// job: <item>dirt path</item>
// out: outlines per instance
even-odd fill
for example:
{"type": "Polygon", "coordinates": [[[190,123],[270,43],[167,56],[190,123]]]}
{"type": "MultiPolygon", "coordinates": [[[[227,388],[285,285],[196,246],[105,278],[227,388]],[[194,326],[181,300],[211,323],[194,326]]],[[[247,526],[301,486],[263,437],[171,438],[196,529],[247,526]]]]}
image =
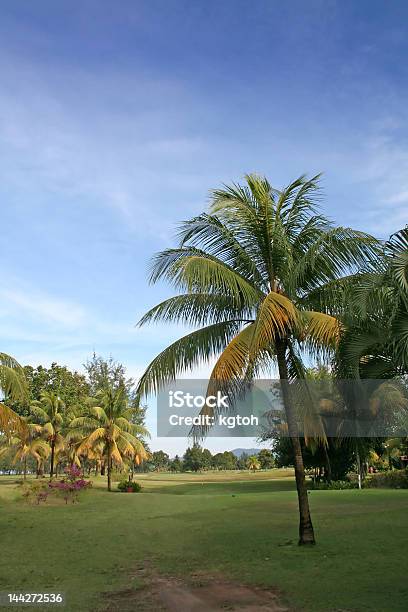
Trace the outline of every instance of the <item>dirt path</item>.
{"type": "Polygon", "coordinates": [[[155,575],[140,569],[134,577],[142,580],[143,586],[137,589],[129,589],[109,594],[105,600],[106,604],[105,612],[129,612],[133,611],[142,612],[156,611],[177,612],[215,612],[219,611],[262,612],[289,612],[287,608],[280,603],[278,595],[270,589],[251,587],[217,577],[200,574],[194,575],[185,580],[155,575]]]}

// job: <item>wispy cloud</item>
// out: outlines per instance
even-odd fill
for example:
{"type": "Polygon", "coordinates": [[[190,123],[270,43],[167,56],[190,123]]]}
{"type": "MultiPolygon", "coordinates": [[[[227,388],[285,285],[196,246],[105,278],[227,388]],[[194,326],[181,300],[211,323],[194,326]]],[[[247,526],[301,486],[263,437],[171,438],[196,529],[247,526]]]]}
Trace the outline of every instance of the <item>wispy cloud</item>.
{"type": "Polygon", "coordinates": [[[82,307],[72,303],[63,300],[51,298],[47,296],[36,293],[27,294],[21,291],[16,290],[2,289],[0,292],[0,297],[3,303],[9,304],[15,314],[16,307],[32,318],[45,322],[56,322],[70,328],[77,327],[83,323],[85,319],[85,312],[82,307]]]}

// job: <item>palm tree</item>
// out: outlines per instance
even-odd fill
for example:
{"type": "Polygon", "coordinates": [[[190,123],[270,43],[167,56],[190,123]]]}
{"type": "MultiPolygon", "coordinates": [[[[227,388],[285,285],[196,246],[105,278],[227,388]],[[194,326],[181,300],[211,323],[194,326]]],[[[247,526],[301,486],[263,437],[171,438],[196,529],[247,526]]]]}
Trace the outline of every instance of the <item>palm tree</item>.
{"type": "Polygon", "coordinates": [[[23,465],[24,480],[26,479],[27,471],[27,461],[30,457],[36,460],[37,468],[46,460],[50,452],[50,448],[47,442],[40,437],[43,428],[39,425],[27,422],[27,419],[23,419],[26,421],[26,427],[11,435],[5,442],[0,449],[0,457],[9,454],[13,455],[13,463],[21,462],[23,465]]]}
{"type": "Polygon", "coordinates": [[[50,479],[52,479],[54,474],[54,469],[55,455],[64,447],[64,438],[61,432],[64,420],[63,415],[66,407],[62,399],[55,393],[50,391],[42,392],[40,401],[34,401],[30,408],[32,415],[35,416],[41,425],[45,436],[51,447],[50,470],[50,479]]]}
{"type": "Polygon", "coordinates": [[[10,432],[13,431],[22,431],[25,426],[24,422],[17,413],[4,403],[8,400],[25,400],[27,395],[27,390],[24,370],[16,360],[8,354],[0,352],[0,398],[2,397],[4,401],[0,401],[0,431],[10,432]]]}
{"type": "Polygon", "coordinates": [[[154,392],[182,373],[213,357],[219,356],[210,378],[210,390],[223,387],[237,394],[243,384],[277,363],[289,433],[294,448],[296,480],[300,513],[299,544],[309,544],[315,542],[307,495],[303,462],[295,415],[290,399],[289,379],[305,375],[300,357],[303,350],[315,354],[335,346],[341,331],[337,318],[336,293],[349,283],[355,272],[378,251],[378,242],[369,235],[348,228],[334,227],[316,209],[319,175],[309,180],[302,176],[282,190],[274,189],[267,180],[256,175],[247,175],[245,185],[234,184],[212,192],[212,200],[209,214],[202,214],[184,223],[179,231],[179,246],[158,253],[152,265],[151,283],[165,278],[182,294],[164,301],[149,311],[140,321],[141,325],[154,321],[172,321],[205,326],[186,335],[168,347],[151,362],[139,382],[138,391],[142,395],[154,392]]]}
{"type": "Polygon", "coordinates": [[[247,468],[251,471],[255,472],[255,471],[260,469],[261,465],[257,456],[253,455],[248,457],[247,462],[247,468]]]}
{"type": "Polygon", "coordinates": [[[123,464],[125,457],[133,460],[138,456],[143,458],[148,457],[143,444],[137,436],[149,436],[148,431],[144,427],[131,423],[135,410],[129,407],[126,390],[122,384],[117,388],[109,386],[98,393],[95,399],[90,399],[90,405],[85,408],[84,414],[73,419],[70,424],[71,430],[67,436],[68,440],[75,440],[79,441],[77,452],[79,456],[90,453],[92,457],[100,455],[105,458],[108,480],[108,490],[111,491],[111,485],[112,463],[123,464]]]}
{"type": "Polygon", "coordinates": [[[339,366],[342,375],[365,378],[390,378],[408,373],[408,226],[392,235],[385,245],[384,252],[378,257],[376,269],[359,275],[345,294],[345,299],[352,305],[344,319],[346,331],[340,345],[339,366]]]}

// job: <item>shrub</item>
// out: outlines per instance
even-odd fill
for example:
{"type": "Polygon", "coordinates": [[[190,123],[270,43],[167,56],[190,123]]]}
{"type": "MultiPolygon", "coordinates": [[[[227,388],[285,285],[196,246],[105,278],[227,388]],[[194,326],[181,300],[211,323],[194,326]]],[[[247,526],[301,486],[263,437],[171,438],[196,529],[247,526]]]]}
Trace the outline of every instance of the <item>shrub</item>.
{"type": "Polygon", "coordinates": [[[313,483],[308,484],[308,488],[314,490],[337,490],[350,489],[354,489],[358,488],[358,481],[333,481],[329,483],[325,482],[313,483]]]}
{"type": "Polygon", "coordinates": [[[402,470],[397,470],[372,474],[365,482],[364,486],[370,488],[397,488],[404,489],[408,488],[408,472],[407,468],[402,470]]]}
{"type": "Polygon", "coordinates": [[[70,499],[73,504],[78,500],[79,492],[92,486],[92,482],[84,480],[81,476],[81,471],[75,464],[65,468],[65,476],[63,479],[56,481],[50,481],[48,486],[52,490],[61,495],[67,504],[70,499]]]}
{"type": "Polygon", "coordinates": [[[129,492],[136,493],[141,491],[142,487],[139,483],[133,481],[123,480],[119,482],[118,487],[119,491],[124,492],[129,492]]]}
{"type": "Polygon", "coordinates": [[[45,503],[50,493],[49,482],[45,480],[34,480],[36,481],[26,482],[22,484],[22,494],[24,499],[29,503],[34,503],[38,505],[42,502],[45,503]]]}

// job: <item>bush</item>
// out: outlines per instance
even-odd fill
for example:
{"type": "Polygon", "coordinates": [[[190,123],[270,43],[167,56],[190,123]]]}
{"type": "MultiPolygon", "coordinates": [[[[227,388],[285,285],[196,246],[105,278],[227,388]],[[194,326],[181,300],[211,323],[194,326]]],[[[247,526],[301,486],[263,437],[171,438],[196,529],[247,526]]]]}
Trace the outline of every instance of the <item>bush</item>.
{"type": "Polygon", "coordinates": [[[365,482],[364,486],[370,488],[389,488],[408,489],[408,472],[407,468],[402,470],[397,470],[372,474],[365,482]]]}
{"type": "Polygon", "coordinates": [[[92,487],[92,482],[81,478],[81,471],[76,465],[65,468],[65,477],[59,480],[52,480],[50,481],[42,479],[29,482],[22,485],[22,493],[27,502],[40,505],[41,501],[45,503],[50,496],[63,498],[67,505],[69,500],[73,503],[79,500],[79,493],[83,490],[92,487]]]}
{"type": "Polygon", "coordinates": [[[50,493],[49,482],[43,479],[29,482],[19,483],[22,487],[22,496],[28,503],[40,505],[41,501],[45,503],[50,493]]]}
{"type": "Polygon", "coordinates": [[[314,490],[337,490],[350,489],[354,489],[358,488],[358,481],[333,481],[329,483],[325,482],[313,483],[308,484],[308,488],[314,490]]]}
{"type": "Polygon", "coordinates": [[[119,482],[118,487],[119,491],[124,492],[129,492],[136,493],[141,491],[142,487],[139,483],[133,481],[123,480],[119,482]]]}

